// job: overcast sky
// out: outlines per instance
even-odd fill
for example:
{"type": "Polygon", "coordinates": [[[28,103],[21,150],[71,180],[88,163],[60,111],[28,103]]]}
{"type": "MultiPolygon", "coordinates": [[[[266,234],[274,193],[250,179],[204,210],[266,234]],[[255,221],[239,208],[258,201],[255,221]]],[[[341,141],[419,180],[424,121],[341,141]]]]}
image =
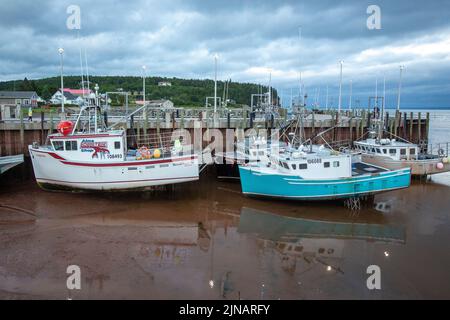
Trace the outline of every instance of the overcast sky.
{"type": "Polygon", "coordinates": [[[290,99],[291,87],[294,94],[298,94],[300,70],[310,101],[318,98],[324,105],[327,84],[329,88],[329,104],[337,105],[339,81],[339,61],[343,59],[343,105],[348,106],[350,79],[353,83],[354,103],[367,104],[368,95],[375,95],[375,85],[377,77],[379,94],[383,89],[383,77],[386,77],[387,106],[395,107],[400,65],[404,65],[402,97],[402,107],[450,107],[450,1],[380,1],[376,0],[312,1],[238,1],[232,0],[100,1],[62,0],[54,1],[2,0],[0,8],[0,80],[54,76],[59,74],[59,55],[57,50],[61,45],[65,50],[65,74],[80,75],[79,48],[86,49],[90,73],[98,75],[141,75],[141,66],[146,65],[148,75],[190,78],[214,78],[214,53],[219,55],[218,71],[220,79],[268,84],[271,69],[272,82],[286,101],[290,99]],[[66,25],[68,5],[78,5],[81,10],[81,30],[69,30],[66,25]],[[366,11],[370,4],[377,4],[381,10],[381,29],[369,30],[366,23],[369,16],[366,11]],[[299,26],[303,32],[300,41],[299,26]]]}

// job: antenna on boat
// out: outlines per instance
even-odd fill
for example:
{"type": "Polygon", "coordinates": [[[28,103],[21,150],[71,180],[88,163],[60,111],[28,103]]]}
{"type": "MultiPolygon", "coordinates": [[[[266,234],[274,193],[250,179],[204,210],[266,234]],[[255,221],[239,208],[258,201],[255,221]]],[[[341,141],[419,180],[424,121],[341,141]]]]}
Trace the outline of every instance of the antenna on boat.
{"type": "Polygon", "coordinates": [[[83,72],[84,72],[83,68],[82,55],[82,50],[81,39],[79,33],[79,29],[77,33],[77,37],[79,44],[79,54],[80,60],[81,78],[81,84],[82,90],[83,104],[85,101],[85,95],[84,80],[84,76],[83,72]]]}
{"type": "Polygon", "coordinates": [[[378,77],[376,77],[375,92],[375,106],[373,107],[377,108],[378,106],[378,77]]]}
{"type": "Polygon", "coordinates": [[[271,84],[271,71],[270,69],[269,78],[269,106],[273,105],[272,104],[272,93],[271,89],[272,91],[271,84]]]}
{"type": "Polygon", "coordinates": [[[290,108],[292,108],[293,104],[293,90],[291,87],[290,92],[290,108]]]}
{"type": "Polygon", "coordinates": [[[64,100],[65,100],[64,91],[63,72],[63,58],[64,50],[61,46],[58,50],[59,54],[60,54],[61,64],[61,92],[62,96],[61,101],[61,111],[64,118],[65,119],[64,100]]]}
{"type": "Polygon", "coordinates": [[[328,83],[326,86],[326,110],[328,110],[328,83]]]}
{"type": "MultiPolygon", "coordinates": [[[[301,105],[302,107],[304,104],[303,96],[302,79],[302,72],[300,66],[301,66],[301,56],[299,53],[299,69],[300,67],[299,73],[299,102],[301,105]]],[[[299,46],[301,49],[302,32],[302,28],[300,25],[298,29],[299,37],[299,46]]]]}
{"type": "MultiPolygon", "coordinates": [[[[89,72],[88,66],[87,57],[86,49],[84,49],[84,54],[86,70],[87,87],[87,89],[90,96],[90,87],[89,72]]],[[[90,97],[88,99],[88,105],[90,105],[90,97]]]]}

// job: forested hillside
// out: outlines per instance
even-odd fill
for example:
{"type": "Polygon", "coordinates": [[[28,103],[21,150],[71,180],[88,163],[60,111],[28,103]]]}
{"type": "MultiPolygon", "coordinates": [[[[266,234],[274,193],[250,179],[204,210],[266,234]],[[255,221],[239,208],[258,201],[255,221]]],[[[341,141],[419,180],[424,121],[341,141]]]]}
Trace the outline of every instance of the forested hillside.
{"type": "MultiPolygon", "coordinates": [[[[214,96],[214,80],[208,80],[186,79],[155,77],[146,78],[146,97],[148,100],[161,99],[169,99],[173,101],[176,106],[204,106],[206,97],[214,96]],[[158,86],[159,81],[166,81],[171,83],[171,86],[158,86]]],[[[13,81],[0,82],[0,90],[32,90],[37,92],[39,96],[45,99],[49,99],[54,92],[60,87],[60,77],[51,77],[42,79],[30,80],[26,79],[13,81]]],[[[142,92],[142,78],[129,76],[90,76],[91,90],[96,82],[100,88],[100,92],[111,92],[120,89],[132,92],[142,92]]],[[[228,98],[233,100],[238,104],[245,104],[250,105],[251,93],[257,93],[261,90],[257,84],[245,83],[231,82],[228,91],[228,98]]],[[[81,87],[81,76],[66,76],[64,79],[64,87],[69,88],[77,89],[81,87]]],[[[223,97],[224,82],[218,81],[218,96],[223,97]]],[[[276,97],[276,90],[273,90],[273,96],[276,97]]],[[[267,92],[268,88],[266,87],[262,90],[267,92]]]]}

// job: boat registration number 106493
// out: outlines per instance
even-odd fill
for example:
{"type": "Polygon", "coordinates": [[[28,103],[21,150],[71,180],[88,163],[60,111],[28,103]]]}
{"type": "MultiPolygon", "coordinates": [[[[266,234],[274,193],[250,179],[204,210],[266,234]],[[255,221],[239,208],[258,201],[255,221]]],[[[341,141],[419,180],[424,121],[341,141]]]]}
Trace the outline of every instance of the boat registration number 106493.
{"type": "Polygon", "coordinates": [[[122,154],[109,154],[106,156],[110,159],[118,159],[122,158],[122,154]]]}
{"type": "Polygon", "coordinates": [[[316,158],[312,159],[308,159],[307,162],[309,164],[315,164],[322,163],[322,159],[320,158],[316,158]]]}

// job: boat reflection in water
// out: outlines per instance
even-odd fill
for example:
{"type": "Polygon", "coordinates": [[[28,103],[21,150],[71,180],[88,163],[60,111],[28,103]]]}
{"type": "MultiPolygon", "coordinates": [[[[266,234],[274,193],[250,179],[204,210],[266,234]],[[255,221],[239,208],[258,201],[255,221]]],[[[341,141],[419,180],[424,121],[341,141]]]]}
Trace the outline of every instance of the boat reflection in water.
{"type": "Polygon", "coordinates": [[[238,233],[256,234],[262,248],[268,250],[274,250],[281,254],[282,266],[285,271],[296,272],[297,258],[302,257],[307,264],[318,263],[327,266],[327,271],[333,270],[344,273],[337,264],[322,260],[321,258],[344,258],[344,247],[348,244],[348,240],[362,240],[373,242],[396,243],[404,244],[406,237],[404,228],[393,225],[377,223],[355,222],[355,218],[341,219],[340,221],[324,220],[279,215],[251,208],[243,207],[241,211],[238,233]]]}

